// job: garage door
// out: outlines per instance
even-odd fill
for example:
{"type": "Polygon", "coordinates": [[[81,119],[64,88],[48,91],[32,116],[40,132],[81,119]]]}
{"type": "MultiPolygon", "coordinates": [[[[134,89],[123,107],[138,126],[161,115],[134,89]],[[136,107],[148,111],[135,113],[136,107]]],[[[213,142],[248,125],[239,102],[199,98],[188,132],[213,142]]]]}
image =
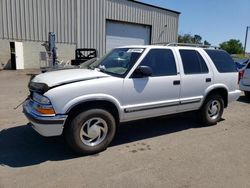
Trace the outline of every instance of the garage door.
{"type": "Polygon", "coordinates": [[[106,26],[106,51],[108,51],[116,47],[128,45],[138,45],[149,44],[150,42],[150,27],[148,26],[133,24],[118,22],[107,21],[106,26]]]}

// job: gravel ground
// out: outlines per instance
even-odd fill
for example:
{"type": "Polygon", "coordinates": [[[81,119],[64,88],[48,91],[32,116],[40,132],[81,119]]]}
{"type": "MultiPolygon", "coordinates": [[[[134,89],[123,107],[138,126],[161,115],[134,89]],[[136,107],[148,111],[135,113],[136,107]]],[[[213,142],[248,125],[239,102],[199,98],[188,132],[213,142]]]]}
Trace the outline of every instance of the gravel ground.
{"type": "Polygon", "coordinates": [[[243,95],[238,101],[233,103],[225,110],[222,121],[212,127],[201,127],[197,121],[194,114],[185,114],[130,123],[121,126],[119,133],[110,147],[104,152],[90,156],[75,156],[67,147],[62,137],[45,138],[40,136],[27,125],[28,122],[22,113],[21,107],[16,110],[12,109],[26,98],[28,93],[27,86],[30,74],[36,73],[36,71],[0,71],[0,188],[7,187],[83,187],[169,187],[185,188],[192,187],[238,187],[250,187],[250,103],[243,95]]]}

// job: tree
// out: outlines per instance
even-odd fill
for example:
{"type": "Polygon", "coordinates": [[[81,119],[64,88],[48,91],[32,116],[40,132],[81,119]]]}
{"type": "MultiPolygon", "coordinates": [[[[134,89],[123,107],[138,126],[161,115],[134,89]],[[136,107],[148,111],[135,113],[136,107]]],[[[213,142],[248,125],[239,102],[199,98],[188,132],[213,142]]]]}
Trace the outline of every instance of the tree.
{"type": "Polygon", "coordinates": [[[219,43],[220,48],[226,51],[231,54],[239,54],[243,53],[243,47],[241,42],[239,41],[241,40],[231,39],[228,41],[224,42],[220,44],[219,43]]]}
{"type": "MultiPolygon", "coordinates": [[[[202,37],[200,35],[196,34],[194,36],[190,34],[185,34],[183,35],[179,35],[178,38],[178,42],[180,43],[184,43],[199,44],[203,44],[202,39],[202,37]]],[[[210,43],[205,40],[204,43],[204,45],[210,45],[210,43]]]]}
{"type": "Polygon", "coordinates": [[[202,43],[201,40],[202,42],[202,37],[199,35],[194,35],[193,40],[194,38],[194,43],[197,44],[201,44],[202,43]]]}
{"type": "Polygon", "coordinates": [[[193,43],[193,36],[189,34],[184,34],[183,36],[181,35],[178,36],[178,42],[181,43],[193,43]]]}
{"type": "Polygon", "coordinates": [[[209,42],[205,40],[204,43],[204,45],[209,46],[211,45],[209,42]]]}

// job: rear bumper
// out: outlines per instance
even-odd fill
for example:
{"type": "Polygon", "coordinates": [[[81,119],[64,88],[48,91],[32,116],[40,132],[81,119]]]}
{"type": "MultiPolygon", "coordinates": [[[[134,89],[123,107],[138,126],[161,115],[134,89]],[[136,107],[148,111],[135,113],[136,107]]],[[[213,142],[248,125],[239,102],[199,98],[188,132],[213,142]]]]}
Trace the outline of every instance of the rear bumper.
{"type": "Polygon", "coordinates": [[[30,122],[33,129],[37,131],[40,135],[48,137],[51,136],[57,136],[61,135],[63,131],[63,127],[67,117],[67,115],[62,115],[46,116],[42,116],[38,114],[37,113],[33,108],[33,102],[29,100],[27,100],[23,105],[23,112],[27,118],[30,122]]]}
{"type": "Polygon", "coordinates": [[[228,103],[235,101],[240,97],[241,93],[241,91],[239,90],[234,90],[236,91],[232,91],[228,93],[228,103]]]}

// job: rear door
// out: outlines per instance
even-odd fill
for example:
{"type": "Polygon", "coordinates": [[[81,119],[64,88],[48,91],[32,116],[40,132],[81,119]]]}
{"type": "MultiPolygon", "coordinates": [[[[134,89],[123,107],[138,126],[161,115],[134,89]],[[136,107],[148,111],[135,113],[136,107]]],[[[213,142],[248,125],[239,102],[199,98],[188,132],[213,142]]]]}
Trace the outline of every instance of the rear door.
{"type": "Polygon", "coordinates": [[[183,48],[179,48],[181,49],[177,49],[177,53],[179,56],[179,61],[181,65],[180,67],[181,75],[181,83],[180,104],[178,110],[179,111],[186,111],[198,109],[201,105],[204,96],[206,92],[205,92],[208,87],[213,84],[213,73],[211,68],[209,64],[204,61],[205,57],[201,50],[197,49],[183,48]]]}

